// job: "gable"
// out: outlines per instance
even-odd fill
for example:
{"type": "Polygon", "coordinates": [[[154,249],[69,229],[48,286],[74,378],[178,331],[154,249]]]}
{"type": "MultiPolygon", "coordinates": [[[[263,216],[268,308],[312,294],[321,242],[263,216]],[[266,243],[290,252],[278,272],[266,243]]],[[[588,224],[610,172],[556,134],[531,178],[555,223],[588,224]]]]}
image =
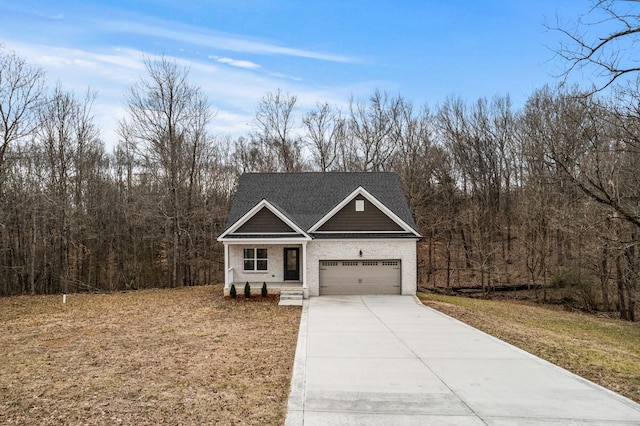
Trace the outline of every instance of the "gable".
{"type": "Polygon", "coordinates": [[[410,225],[404,221],[388,207],[361,186],[359,186],[319,220],[308,231],[312,233],[316,232],[318,236],[333,234],[344,233],[352,235],[370,233],[393,234],[398,235],[407,233],[417,237],[421,235],[410,225]],[[340,212],[342,220],[334,221],[334,217],[340,212]],[[329,222],[333,223],[325,227],[329,222]],[[333,229],[344,229],[339,231],[333,229]]]}
{"type": "Polygon", "coordinates": [[[290,233],[297,232],[293,229],[266,207],[263,207],[257,212],[241,226],[237,229],[236,229],[234,233],[290,233]]]}
{"type": "Polygon", "coordinates": [[[375,231],[380,232],[395,231],[403,231],[403,228],[362,195],[358,195],[350,201],[316,230],[319,232],[346,232],[375,231]],[[358,203],[364,208],[360,211],[355,207],[358,203]]]}
{"type": "Polygon", "coordinates": [[[222,242],[241,239],[251,238],[266,239],[273,238],[286,239],[298,241],[308,241],[312,239],[306,232],[287,215],[277,207],[265,199],[261,199],[255,206],[245,213],[222,233],[217,240],[222,242]]]}

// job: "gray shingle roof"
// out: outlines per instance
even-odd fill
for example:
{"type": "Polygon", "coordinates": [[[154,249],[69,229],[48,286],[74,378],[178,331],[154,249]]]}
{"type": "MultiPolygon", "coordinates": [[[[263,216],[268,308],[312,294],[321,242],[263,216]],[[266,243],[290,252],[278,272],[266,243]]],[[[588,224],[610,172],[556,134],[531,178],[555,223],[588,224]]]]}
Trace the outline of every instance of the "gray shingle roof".
{"type": "Polygon", "coordinates": [[[356,189],[361,186],[415,230],[416,227],[404,197],[398,177],[395,173],[387,172],[374,173],[370,172],[313,172],[311,173],[246,173],[240,177],[237,190],[227,222],[226,228],[228,228],[262,200],[266,199],[303,229],[307,230],[356,189]]]}

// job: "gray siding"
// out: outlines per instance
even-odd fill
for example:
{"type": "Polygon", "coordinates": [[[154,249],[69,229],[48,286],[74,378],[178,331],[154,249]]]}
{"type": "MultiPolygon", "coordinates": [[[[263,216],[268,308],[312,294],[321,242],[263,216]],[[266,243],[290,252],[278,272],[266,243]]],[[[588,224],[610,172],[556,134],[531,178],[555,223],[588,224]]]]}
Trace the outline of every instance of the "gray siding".
{"type": "Polygon", "coordinates": [[[252,217],[237,230],[236,233],[281,233],[296,232],[285,223],[267,208],[265,206],[252,217]]]}
{"type": "Polygon", "coordinates": [[[380,210],[361,195],[351,201],[320,227],[317,231],[335,231],[339,232],[350,231],[402,231],[403,229],[380,210]],[[364,211],[358,212],[355,206],[357,200],[364,200],[364,211]]]}

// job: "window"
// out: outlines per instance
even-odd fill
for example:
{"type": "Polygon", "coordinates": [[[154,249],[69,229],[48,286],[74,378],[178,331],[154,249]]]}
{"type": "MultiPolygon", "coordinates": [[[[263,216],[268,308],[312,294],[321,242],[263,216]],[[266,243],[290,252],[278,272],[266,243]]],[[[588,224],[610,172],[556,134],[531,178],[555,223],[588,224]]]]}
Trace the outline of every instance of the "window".
{"type": "Polygon", "coordinates": [[[245,248],[244,251],[244,263],[243,261],[245,271],[267,271],[267,248],[245,248]]]}
{"type": "Polygon", "coordinates": [[[355,211],[358,212],[363,212],[365,208],[365,205],[364,200],[356,200],[355,203],[355,211]]]}

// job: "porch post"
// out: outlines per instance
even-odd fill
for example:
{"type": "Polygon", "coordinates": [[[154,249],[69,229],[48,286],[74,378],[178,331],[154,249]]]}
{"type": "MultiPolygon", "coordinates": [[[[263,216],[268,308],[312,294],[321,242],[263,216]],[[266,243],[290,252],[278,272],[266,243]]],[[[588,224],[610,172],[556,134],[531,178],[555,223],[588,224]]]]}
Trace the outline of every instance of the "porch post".
{"type": "Polygon", "coordinates": [[[230,285],[229,268],[229,245],[225,241],[224,246],[224,265],[225,289],[229,289],[230,285]]]}
{"type": "Polygon", "coordinates": [[[302,243],[303,271],[302,278],[303,284],[303,289],[307,289],[307,243],[306,241],[302,243]]]}

